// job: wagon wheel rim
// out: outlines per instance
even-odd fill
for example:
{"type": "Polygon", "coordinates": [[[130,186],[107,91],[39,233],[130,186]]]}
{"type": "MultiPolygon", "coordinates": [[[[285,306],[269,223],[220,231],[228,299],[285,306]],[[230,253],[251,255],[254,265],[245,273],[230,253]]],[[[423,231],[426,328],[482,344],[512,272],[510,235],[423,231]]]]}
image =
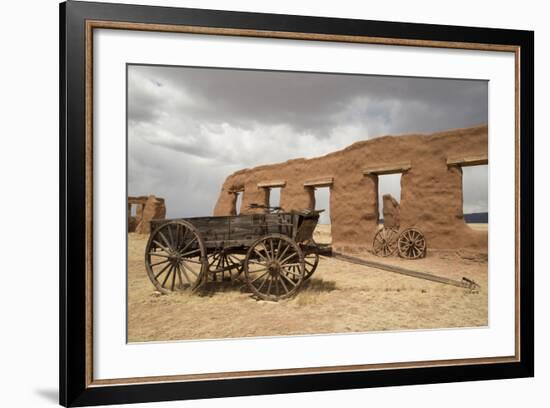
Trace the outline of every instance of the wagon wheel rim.
{"type": "Polygon", "coordinates": [[[414,228],[410,228],[405,230],[399,235],[398,246],[399,255],[404,258],[409,259],[417,259],[425,256],[427,247],[426,242],[425,235],[419,230],[414,228]]]}
{"type": "Polygon", "coordinates": [[[189,223],[184,221],[172,221],[159,226],[150,236],[146,247],[145,258],[146,270],[151,281],[158,291],[167,293],[189,289],[193,290],[201,284],[206,266],[205,245],[197,229],[189,223]]]}
{"type": "MultiPolygon", "coordinates": [[[[310,246],[314,246],[312,247],[316,248],[312,250],[309,248],[301,246],[302,251],[304,255],[304,277],[303,282],[309,279],[317,269],[320,257],[316,250],[318,245],[312,237],[304,243],[310,246]]],[[[297,271],[299,267],[292,267],[297,271]]]]}
{"type": "Polygon", "coordinates": [[[247,285],[259,299],[276,301],[287,298],[295,294],[298,290],[304,278],[305,272],[305,265],[303,253],[297,244],[293,240],[283,235],[274,234],[258,239],[249,249],[244,264],[244,269],[247,285]]]}
{"type": "MultiPolygon", "coordinates": [[[[309,253],[304,253],[304,276],[303,281],[308,280],[313,274],[316,271],[320,258],[317,252],[311,252],[309,253]]],[[[294,266],[290,268],[294,272],[299,272],[299,266],[294,266]]]]}
{"type": "Polygon", "coordinates": [[[208,272],[213,281],[218,281],[218,277],[222,282],[225,280],[229,280],[232,282],[238,279],[243,270],[243,261],[233,252],[223,249],[214,252],[208,256],[208,272]],[[227,276],[230,279],[226,279],[227,276]]]}
{"type": "Polygon", "coordinates": [[[393,228],[387,228],[383,228],[378,230],[374,237],[373,244],[373,250],[376,256],[387,257],[394,254],[398,248],[398,231],[393,228]]]}

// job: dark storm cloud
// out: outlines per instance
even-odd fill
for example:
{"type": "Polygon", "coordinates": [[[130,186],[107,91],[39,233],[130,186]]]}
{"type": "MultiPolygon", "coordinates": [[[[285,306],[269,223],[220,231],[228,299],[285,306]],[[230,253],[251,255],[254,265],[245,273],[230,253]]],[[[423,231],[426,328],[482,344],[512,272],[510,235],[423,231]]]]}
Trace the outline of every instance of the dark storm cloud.
{"type": "Polygon", "coordinates": [[[130,99],[131,107],[130,112],[140,118],[144,117],[143,108],[147,106],[148,114],[158,118],[163,112],[183,110],[192,118],[210,123],[227,123],[234,127],[249,129],[256,124],[272,125],[289,124],[297,132],[313,132],[320,138],[343,120],[363,121],[367,118],[382,119],[388,129],[399,132],[422,131],[446,128],[455,123],[461,126],[485,122],[487,117],[487,98],[486,87],[478,81],[444,80],[425,78],[388,77],[357,75],[295,73],[242,70],[166,67],[136,66],[131,68],[133,78],[140,78],[139,83],[135,82],[135,100],[130,99]],[[180,93],[167,93],[164,100],[160,101],[157,83],[168,89],[179,89],[180,93]],[[151,98],[147,101],[144,94],[149,94],[151,98]]]}
{"type": "Polygon", "coordinates": [[[387,134],[437,131],[452,128],[469,126],[487,122],[487,83],[480,81],[352,75],[299,73],[149,66],[129,66],[128,76],[129,191],[132,195],[154,193],[167,198],[169,214],[210,214],[224,178],[230,173],[241,168],[299,157],[312,157],[342,148],[356,141],[387,134]]]}

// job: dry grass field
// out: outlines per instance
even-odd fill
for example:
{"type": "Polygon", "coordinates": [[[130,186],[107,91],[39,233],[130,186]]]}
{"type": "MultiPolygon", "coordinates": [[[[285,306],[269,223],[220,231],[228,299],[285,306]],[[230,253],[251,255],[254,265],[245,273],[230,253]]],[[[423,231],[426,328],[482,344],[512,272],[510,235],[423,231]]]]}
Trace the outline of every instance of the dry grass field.
{"type": "MultiPolygon", "coordinates": [[[[216,282],[195,293],[175,293],[160,296],[148,279],[144,264],[144,252],[147,236],[131,233],[129,237],[128,260],[128,341],[133,342],[202,339],[376,331],[486,326],[488,319],[487,272],[487,258],[481,254],[430,251],[425,259],[411,261],[395,257],[385,258],[383,262],[456,279],[464,277],[475,280],[481,287],[479,291],[473,292],[460,288],[348,263],[329,258],[321,258],[318,269],[312,277],[293,298],[277,302],[258,301],[253,299],[241,282],[216,282]]],[[[330,242],[329,226],[320,226],[313,237],[318,242],[330,242]]],[[[382,260],[368,253],[361,255],[365,259],[382,260]]],[[[483,229],[483,225],[475,225],[475,229],[483,229]]]]}

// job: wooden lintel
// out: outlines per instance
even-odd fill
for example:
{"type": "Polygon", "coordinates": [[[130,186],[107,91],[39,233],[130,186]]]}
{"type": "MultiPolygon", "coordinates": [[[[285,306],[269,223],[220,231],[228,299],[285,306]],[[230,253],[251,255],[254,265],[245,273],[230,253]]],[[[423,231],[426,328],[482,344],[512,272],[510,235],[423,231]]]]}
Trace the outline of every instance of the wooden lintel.
{"type": "Polygon", "coordinates": [[[131,204],[144,204],[147,202],[148,198],[148,196],[140,196],[136,197],[130,196],[128,198],[128,203],[131,204]]]}
{"type": "Polygon", "coordinates": [[[325,177],[323,178],[322,178],[311,180],[304,182],[304,187],[328,187],[332,186],[333,182],[333,177],[325,177]]]}
{"type": "Polygon", "coordinates": [[[363,175],[369,175],[373,174],[378,175],[402,173],[411,169],[411,165],[410,161],[405,163],[401,163],[388,165],[373,166],[363,169],[363,175]]]}
{"type": "Polygon", "coordinates": [[[282,180],[273,180],[275,181],[261,182],[257,184],[258,188],[272,188],[285,187],[286,185],[286,181],[282,180]]]}
{"type": "Polygon", "coordinates": [[[487,155],[479,155],[477,156],[455,157],[447,158],[447,166],[460,166],[464,167],[468,166],[487,165],[488,163],[488,159],[487,155]]]}

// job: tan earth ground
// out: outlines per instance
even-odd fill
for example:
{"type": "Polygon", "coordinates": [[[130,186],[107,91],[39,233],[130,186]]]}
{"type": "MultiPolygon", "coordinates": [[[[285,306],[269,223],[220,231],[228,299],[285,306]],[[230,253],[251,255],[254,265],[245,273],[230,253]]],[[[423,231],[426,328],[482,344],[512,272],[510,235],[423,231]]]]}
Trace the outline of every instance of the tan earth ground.
{"type": "MultiPolygon", "coordinates": [[[[321,258],[317,271],[293,298],[275,303],[254,300],[241,283],[222,282],[213,283],[198,293],[175,293],[168,295],[160,295],[149,280],[144,265],[144,249],[148,236],[130,233],[128,243],[128,341],[132,342],[310,334],[486,326],[488,321],[487,268],[487,255],[463,251],[455,252],[431,251],[426,258],[419,260],[404,260],[397,257],[383,258],[384,262],[420,271],[428,272],[455,279],[466,277],[475,281],[482,287],[475,292],[460,288],[326,258],[321,258]]],[[[313,236],[317,242],[330,242],[330,226],[320,225],[313,236]]],[[[487,231],[487,224],[476,224],[473,228],[487,231]]],[[[366,252],[361,258],[382,260],[366,252]]]]}

